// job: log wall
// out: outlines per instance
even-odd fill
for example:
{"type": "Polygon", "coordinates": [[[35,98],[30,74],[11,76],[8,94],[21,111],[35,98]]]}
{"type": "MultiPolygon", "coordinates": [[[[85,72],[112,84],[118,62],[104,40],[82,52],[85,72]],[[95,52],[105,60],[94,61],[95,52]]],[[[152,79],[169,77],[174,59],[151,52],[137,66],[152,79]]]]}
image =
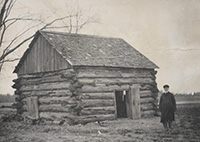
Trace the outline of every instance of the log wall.
{"type": "Polygon", "coordinates": [[[38,74],[21,75],[17,78],[19,79],[14,80],[15,84],[14,83],[13,88],[17,89],[14,94],[18,96],[16,100],[18,103],[20,107],[18,107],[18,112],[19,112],[26,117],[30,113],[27,113],[29,107],[28,106],[28,99],[31,97],[38,97],[38,105],[39,115],[40,119],[45,119],[54,121],[55,120],[60,120],[68,118],[68,117],[77,116],[78,105],[77,100],[78,102],[78,91],[81,86],[77,83],[77,80],[75,72],[74,69],[62,70],[56,72],[36,73],[38,74]]]}
{"type": "Polygon", "coordinates": [[[140,84],[140,99],[141,117],[149,117],[155,113],[155,99],[157,96],[157,85],[155,80],[155,76],[156,72],[154,70],[146,69],[133,69],[117,68],[95,67],[75,67],[74,69],[60,70],[61,71],[30,74],[23,75],[19,75],[18,79],[14,80],[15,84],[12,86],[16,89],[15,95],[17,95],[18,108],[18,112],[24,115],[28,115],[27,110],[28,107],[27,102],[27,98],[35,96],[39,97],[38,98],[38,103],[39,115],[40,119],[53,120],[51,121],[58,120],[67,119],[76,123],[85,123],[93,121],[107,120],[111,120],[116,118],[115,105],[115,97],[114,90],[130,90],[130,86],[136,84],[140,84]]]}
{"type": "MultiPolygon", "coordinates": [[[[155,74],[156,76],[156,71],[148,69],[133,69],[117,68],[95,67],[77,67],[76,69],[78,81],[82,86],[81,104],[83,108],[80,113],[80,114],[88,117],[98,113],[99,116],[107,115],[111,115],[111,116],[115,114],[114,100],[114,90],[130,90],[130,86],[134,84],[140,84],[140,93],[141,115],[143,117],[148,117],[154,115],[156,107],[155,98],[156,100],[158,90],[156,80],[155,74]]],[[[96,120],[94,116],[94,120],[96,120]]]]}

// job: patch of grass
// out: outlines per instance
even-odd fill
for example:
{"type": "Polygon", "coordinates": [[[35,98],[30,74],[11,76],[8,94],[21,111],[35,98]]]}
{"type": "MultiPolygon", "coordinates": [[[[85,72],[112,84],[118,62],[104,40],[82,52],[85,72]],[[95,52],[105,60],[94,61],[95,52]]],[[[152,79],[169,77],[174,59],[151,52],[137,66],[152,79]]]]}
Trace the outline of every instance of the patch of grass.
{"type": "Polygon", "coordinates": [[[185,102],[192,101],[190,102],[195,101],[199,101],[200,103],[200,95],[175,95],[175,98],[177,102],[185,102]]]}

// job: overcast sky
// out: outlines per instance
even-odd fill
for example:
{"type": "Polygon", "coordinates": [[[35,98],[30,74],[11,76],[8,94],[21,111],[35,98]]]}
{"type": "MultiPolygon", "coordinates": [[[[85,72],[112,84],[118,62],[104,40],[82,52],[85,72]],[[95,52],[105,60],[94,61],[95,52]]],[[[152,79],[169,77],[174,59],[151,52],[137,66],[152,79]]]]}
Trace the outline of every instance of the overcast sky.
{"type": "MultiPolygon", "coordinates": [[[[171,91],[175,93],[178,92],[189,92],[200,91],[200,62],[200,4],[200,0],[79,0],[79,6],[85,15],[96,19],[97,23],[89,24],[82,29],[80,33],[105,36],[110,37],[117,37],[122,38],[160,67],[157,76],[158,89],[161,90],[163,85],[167,83],[171,86],[171,91]]],[[[76,5],[77,1],[69,0],[18,0],[12,12],[12,16],[22,15],[25,13],[33,14],[35,17],[39,17],[45,20],[66,15],[67,15],[74,5],[76,5]]],[[[12,80],[16,78],[16,75],[12,73],[17,62],[10,64],[5,64],[3,70],[0,75],[0,93],[12,93],[15,91],[11,88],[12,80]]],[[[11,56],[21,57],[23,53],[27,48],[27,44],[11,56]]],[[[8,39],[11,34],[15,34],[17,28],[24,28],[21,23],[10,30],[10,35],[6,35],[8,39]]]]}

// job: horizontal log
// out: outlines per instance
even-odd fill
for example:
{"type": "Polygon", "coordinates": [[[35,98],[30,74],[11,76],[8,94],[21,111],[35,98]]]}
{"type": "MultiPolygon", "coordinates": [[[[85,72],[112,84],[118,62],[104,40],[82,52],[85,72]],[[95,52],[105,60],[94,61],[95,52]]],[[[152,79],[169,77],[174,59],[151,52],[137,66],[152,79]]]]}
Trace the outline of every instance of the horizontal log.
{"type": "Polygon", "coordinates": [[[86,85],[91,85],[95,86],[97,84],[115,85],[133,84],[140,84],[145,83],[154,84],[156,83],[155,80],[154,80],[151,78],[145,77],[147,78],[116,78],[118,77],[112,78],[108,78],[104,77],[106,78],[79,78],[78,80],[81,84],[86,85]]]}
{"type": "Polygon", "coordinates": [[[12,85],[12,88],[17,89],[19,89],[22,85],[19,83],[14,83],[16,84],[12,85]]]}
{"type": "Polygon", "coordinates": [[[39,105],[39,111],[42,112],[70,112],[70,111],[69,107],[64,107],[60,105],[62,104],[50,104],[46,105],[39,105]]]}
{"type": "Polygon", "coordinates": [[[69,89],[66,89],[62,90],[50,90],[42,91],[38,90],[36,91],[22,92],[22,94],[21,95],[26,97],[33,96],[40,96],[43,97],[41,96],[53,97],[57,97],[55,96],[59,97],[66,96],[71,96],[72,94],[72,93],[69,89]]]}
{"type": "Polygon", "coordinates": [[[19,75],[21,74],[17,75],[20,76],[17,78],[22,79],[27,79],[40,78],[43,76],[43,73],[40,73],[36,74],[31,74],[19,75]]]}
{"type": "Polygon", "coordinates": [[[15,90],[14,95],[21,95],[22,92],[18,90],[15,90]]]}
{"type": "MultiPolygon", "coordinates": [[[[110,85],[106,86],[106,84],[98,84],[95,86],[87,85],[83,85],[82,90],[83,93],[87,93],[98,92],[111,92],[117,90],[130,90],[130,86],[134,84],[128,85],[110,85]]],[[[151,90],[154,88],[156,88],[150,84],[147,84],[143,86],[140,86],[140,91],[144,91],[151,90]]]]}
{"type": "Polygon", "coordinates": [[[82,88],[82,92],[85,93],[100,92],[111,92],[117,90],[126,90],[130,89],[130,86],[128,85],[124,85],[120,86],[118,85],[112,85],[108,86],[102,85],[92,86],[88,85],[84,85],[82,88]]]}
{"type": "Polygon", "coordinates": [[[153,75],[148,73],[148,74],[132,73],[122,73],[122,77],[127,78],[149,78],[154,79],[157,78],[153,75]]]}
{"type": "Polygon", "coordinates": [[[155,101],[155,99],[151,97],[147,98],[140,98],[140,103],[143,104],[147,103],[151,103],[155,101]]]}
{"type": "Polygon", "coordinates": [[[68,82],[58,82],[54,83],[48,83],[36,85],[24,85],[18,90],[23,91],[33,91],[42,90],[46,90],[61,89],[66,89],[70,87],[70,83],[68,82]]]}
{"type": "Polygon", "coordinates": [[[15,103],[13,102],[9,103],[0,103],[0,108],[12,108],[12,105],[15,103]]]}
{"type": "Polygon", "coordinates": [[[15,83],[17,83],[21,82],[21,79],[23,78],[19,78],[11,80],[15,83]]]}
{"type": "Polygon", "coordinates": [[[153,89],[155,85],[153,84],[142,84],[140,88],[141,91],[152,90],[153,89]]]}
{"type": "Polygon", "coordinates": [[[76,76],[76,73],[74,71],[70,72],[62,73],[61,78],[72,78],[76,76]]]}
{"type": "Polygon", "coordinates": [[[85,100],[87,99],[82,99],[81,105],[84,107],[97,107],[110,106],[114,106],[114,100],[112,99],[110,99],[108,100],[109,99],[105,100],[100,99],[96,100],[98,99],[91,100],[93,99],[89,99],[85,100]]]}
{"type": "Polygon", "coordinates": [[[149,83],[143,82],[145,83],[140,83],[140,89],[143,91],[147,90],[151,90],[153,93],[154,91],[153,90],[156,90],[154,89],[158,90],[157,87],[157,83],[155,82],[149,83]]]}
{"type": "Polygon", "coordinates": [[[16,112],[18,110],[11,108],[0,108],[0,113],[5,113],[8,112],[6,113],[12,112],[16,112]]]}
{"type": "Polygon", "coordinates": [[[27,79],[22,79],[20,83],[19,81],[19,84],[24,85],[35,85],[47,83],[62,82],[72,81],[70,80],[72,79],[65,78],[61,78],[61,75],[55,75],[57,76],[43,77],[39,78],[27,79]]]}
{"type": "Polygon", "coordinates": [[[154,109],[154,105],[152,103],[148,103],[146,104],[142,104],[140,105],[141,109],[141,111],[153,110],[154,109]]]}
{"type": "Polygon", "coordinates": [[[155,115],[155,110],[150,110],[146,111],[142,111],[141,113],[141,117],[144,117],[142,118],[146,117],[150,117],[155,115]]]}
{"type": "Polygon", "coordinates": [[[56,74],[74,74],[75,72],[75,70],[73,69],[63,69],[65,70],[61,70],[60,72],[49,73],[51,74],[46,74],[43,76],[54,76],[56,74]]]}
{"type": "Polygon", "coordinates": [[[156,75],[157,73],[157,71],[156,70],[152,70],[151,73],[152,75],[156,75]]]}
{"type": "Polygon", "coordinates": [[[39,103],[42,104],[60,104],[64,102],[71,103],[75,103],[73,99],[70,97],[43,97],[39,98],[39,103]]]}
{"type": "Polygon", "coordinates": [[[114,93],[113,92],[109,92],[107,93],[83,93],[81,96],[82,99],[114,99],[114,93]]]}
{"type": "Polygon", "coordinates": [[[74,117],[72,113],[60,112],[40,112],[39,114],[40,118],[44,118],[52,120],[61,119],[62,121],[62,119],[74,117]]]}
{"type": "Polygon", "coordinates": [[[77,123],[84,124],[91,122],[99,121],[112,120],[116,119],[115,115],[114,114],[111,114],[107,115],[88,115],[77,117],[77,121],[76,119],[77,123]]]}
{"type": "Polygon", "coordinates": [[[113,71],[103,70],[93,70],[95,71],[88,69],[90,70],[85,70],[79,71],[79,73],[77,75],[78,78],[82,78],[86,77],[86,78],[101,77],[108,77],[106,78],[111,77],[121,77],[121,76],[120,72],[113,71]]]}
{"type": "Polygon", "coordinates": [[[147,76],[153,76],[151,72],[153,70],[137,69],[131,69],[117,68],[101,67],[91,67],[89,68],[76,68],[76,69],[78,72],[78,77],[108,77],[106,78],[111,77],[138,77],[137,75],[146,77],[147,76]]]}
{"type": "Polygon", "coordinates": [[[121,73],[123,74],[118,73],[106,74],[97,74],[83,73],[79,73],[77,76],[77,78],[92,78],[90,79],[97,78],[128,78],[126,79],[131,78],[150,78],[154,80],[157,78],[153,75],[147,75],[131,74],[125,74],[121,73]]]}
{"type": "Polygon", "coordinates": [[[140,98],[152,97],[154,95],[151,90],[146,90],[144,91],[140,91],[140,98]]]}
{"type": "Polygon", "coordinates": [[[114,106],[110,106],[112,107],[91,107],[85,108],[81,110],[81,115],[88,115],[103,114],[114,114],[115,113],[115,109],[114,106]]]}
{"type": "Polygon", "coordinates": [[[73,69],[66,69],[57,71],[49,72],[44,72],[31,74],[21,75],[19,75],[19,78],[28,79],[38,78],[45,77],[49,77],[53,76],[60,75],[63,73],[70,73],[74,71],[73,69]]]}

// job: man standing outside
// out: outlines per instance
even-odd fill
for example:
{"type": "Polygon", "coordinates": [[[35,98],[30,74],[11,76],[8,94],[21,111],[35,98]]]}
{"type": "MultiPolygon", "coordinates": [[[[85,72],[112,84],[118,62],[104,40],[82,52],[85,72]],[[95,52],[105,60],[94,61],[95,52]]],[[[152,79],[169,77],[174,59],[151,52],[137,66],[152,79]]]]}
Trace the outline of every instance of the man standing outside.
{"type": "Polygon", "coordinates": [[[159,106],[159,108],[161,112],[161,123],[163,123],[164,129],[167,131],[172,128],[172,121],[174,121],[175,120],[174,113],[176,110],[176,102],[174,96],[170,91],[169,93],[169,85],[164,85],[163,88],[164,88],[164,92],[161,96],[159,106]]]}

